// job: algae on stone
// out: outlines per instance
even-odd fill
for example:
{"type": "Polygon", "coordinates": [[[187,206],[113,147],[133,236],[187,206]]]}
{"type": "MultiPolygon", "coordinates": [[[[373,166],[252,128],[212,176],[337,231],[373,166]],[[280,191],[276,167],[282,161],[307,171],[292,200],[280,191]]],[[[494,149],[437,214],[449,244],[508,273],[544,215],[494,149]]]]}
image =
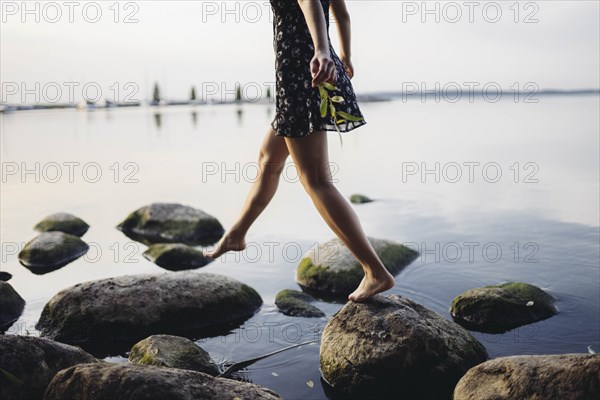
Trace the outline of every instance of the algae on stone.
{"type": "Polygon", "coordinates": [[[39,232],[55,231],[59,231],[80,237],[84,235],[89,230],[89,225],[84,220],[69,213],[63,212],[60,212],[49,215],[35,225],[33,229],[39,232]]]}
{"type": "Polygon", "coordinates": [[[321,317],[326,316],[324,312],[318,308],[308,303],[315,300],[313,297],[296,290],[285,289],[276,294],[275,303],[281,312],[287,315],[293,316],[312,317],[321,317]]]}
{"type": "Polygon", "coordinates": [[[210,245],[220,239],[224,232],[222,225],[216,218],[199,209],[176,203],[153,203],[132,212],[115,227],[129,237],[148,245],[156,243],[182,243],[190,245],[210,245]]]}
{"type": "Polygon", "coordinates": [[[152,365],[191,370],[202,372],[215,376],[219,374],[219,369],[211,360],[209,354],[190,340],[186,338],[175,336],[158,334],[160,335],[153,335],[135,344],[132,348],[129,355],[129,362],[133,364],[146,365],[152,365]]]}
{"type": "MultiPolygon", "coordinates": [[[[310,293],[321,297],[344,298],[358,287],[364,275],[362,267],[358,261],[345,245],[336,237],[313,248],[301,259],[296,270],[296,282],[300,284],[302,288],[310,293]]],[[[386,240],[368,237],[370,242],[384,265],[392,275],[396,275],[405,267],[417,258],[418,252],[402,244],[386,240]]]]}
{"type": "Polygon", "coordinates": [[[453,299],[450,309],[451,314],[454,320],[469,329],[491,333],[502,333],[519,326],[549,318],[558,312],[553,297],[536,286],[520,282],[507,282],[500,285],[491,285],[470,289],[462,293],[453,299]]]}
{"type": "Polygon", "coordinates": [[[59,231],[50,231],[48,232],[43,232],[28,242],[18,254],[18,258],[21,264],[27,268],[32,272],[38,274],[44,274],[60,268],[75,260],[85,254],[90,247],[77,236],[59,231]]]}

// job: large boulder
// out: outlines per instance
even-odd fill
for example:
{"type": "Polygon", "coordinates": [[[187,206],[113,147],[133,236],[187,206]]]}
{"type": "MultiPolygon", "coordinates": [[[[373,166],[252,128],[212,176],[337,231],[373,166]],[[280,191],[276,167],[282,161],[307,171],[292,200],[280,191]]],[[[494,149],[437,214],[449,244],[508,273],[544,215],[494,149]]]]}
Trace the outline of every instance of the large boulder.
{"type": "Polygon", "coordinates": [[[259,399],[272,400],[282,398],[270,389],[253,384],[224,378],[216,378],[202,372],[154,366],[111,364],[106,363],[102,365],[94,364],[79,365],[59,372],[51,382],[44,396],[44,400],[103,400],[126,399],[209,400],[234,399],[259,399]]]}
{"type": "Polygon", "coordinates": [[[499,285],[493,285],[470,289],[455,297],[450,308],[450,313],[455,321],[468,329],[491,333],[501,333],[525,324],[531,323],[548,318],[556,314],[558,310],[554,304],[554,297],[537,287],[526,283],[514,282],[509,282],[499,285]]]}
{"type": "Polygon", "coordinates": [[[190,335],[203,337],[227,331],[252,316],[262,303],[260,295],[252,288],[232,278],[215,274],[181,271],[158,274],[145,274],[121,276],[76,284],[57,293],[45,306],[36,327],[42,336],[69,343],[90,343],[93,347],[104,342],[116,342],[129,343],[157,333],[190,335]]]}
{"type": "Polygon", "coordinates": [[[80,237],[86,233],[89,228],[88,224],[80,218],[65,212],[59,212],[47,216],[41,221],[34,226],[34,230],[40,232],[55,231],[59,231],[80,237]]]}
{"type": "Polygon", "coordinates": [[[41,338],[11,335],[0,335],[0,399],[7,400],[30,399],[41,399],[49,383],[55,374],[59,371],[77,364],[98,362],[95,358],[79,348],[41,338]]]}
{"type": "Polygon", "coordinates": [[[578,400],[597,399],[600,392],[600,354],[561,354],[557,355],[520,355],[496,358],[485,362],[469,370],[460,380],[455,388],[453,396],[453,400],[501,400],[524,399],[563,399],[578,400]]]}
{"type": "Polygon", "coordinates": [[[224,233],[224,229],[217,219],[203,211],[192,207],[175,203],[152,203],[131,213],[120,223],[116,227],[133,240],[139,241],[148,245],[156,243],[182,243],[192,245],[207,245],[212,244],[219,240],[224,233]]]}
{"type": "Polygon", "coordinates": [[[324,328],[320,350],[320,365],[323,378],[332,386],[332,390],[343,393],[343,397],[354,398],[381,398],[448,399],[454,387],[463,374],[472,367],[488,359],[488,355],[483,345],[461,326],[422,306],[402,296],[381,294],[372,297],[361,303],[349,302],[330,320],[324,328]]]}
{"type": "Polygon", "coordinates": [[[64,266],[85,254],[90,247],[77,236],[58,231],[42,232],[27,243],[19,253],[18,258],[21,264],[36,274],[44,274],[60,268],[64,266]]]}
{"type": "Polygon", "coordinates": [[[145,258],[159,266],[168,270],[177,271],[181,270],[196,269],[204,266],[215,260],[204,256],[203,252],[191,246],[180,243],[158,243],[150,246],[143,254],[145,258]]]}
{"type": "Polygon", "coordinates": [[[5,332],[21,315],[24,309],[25,303],[24,299],[18,294],[10,284],[0,280],[0,333],[5,332]]]}
{"type": "MultiPolygon", "coordinates": [[[[359,262],[340,239],[336,237],[313,248],[304,255],[296,269],[296,282],[306,291],[321,298],[341,298],[346,299],[348,295],[356,289],[364,276],[363,268],[359,262]]],[[[418,257],[418,252],[404,245],[387,240],[372,238],[367,238],[385,266],[392,275],[396,275],[406,266],[418,257]]]]}
{"type": "Polygon", "coordinates": [[[220,373],[217,365],[213,363],[208,353],[197,345],[192,341],[186,338],[168,335],[153,335],[135,344],[132,348],[129,354],[129,362],[133,364],[162,366],[167,367],[191,370],[202,372],[215,376],[220,373]]]}
{"type": "Polygon", "coordinates": [[[309,303],[315,300],[313,297],[307,294],[296,290],[285,289],[276,294],[275,303],[278,308],[283,314],[291,316],[312,317],[324,317],[326,313],[309,303]]]}

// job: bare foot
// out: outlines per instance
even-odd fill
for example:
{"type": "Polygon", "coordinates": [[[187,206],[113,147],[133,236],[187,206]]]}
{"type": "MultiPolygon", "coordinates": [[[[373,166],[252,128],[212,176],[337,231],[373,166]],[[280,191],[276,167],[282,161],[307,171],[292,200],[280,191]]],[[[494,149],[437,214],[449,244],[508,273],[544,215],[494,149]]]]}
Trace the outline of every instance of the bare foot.
{"type": "Polygon", "coordinates": [[[357,289],[348,296],[348,299],[355,302],[361,302],[378,293],[391,289],[395,283],[394,277],[389,272],[385,271],[386,274],[382,276],[369,276],[365,275],[362,280],[357,289]]]}
{"type": "Polygon", "coordinates": [[[245,249],[246,245],[245,241],[243,237],[239,237],[232,233],[227,232],[219,241],[215,246],[215,248],[211,251],[203,251],[204,256],[210,258],[215,259],[219,257],[226,252],[231,251],[240,251],[245,249]]]}

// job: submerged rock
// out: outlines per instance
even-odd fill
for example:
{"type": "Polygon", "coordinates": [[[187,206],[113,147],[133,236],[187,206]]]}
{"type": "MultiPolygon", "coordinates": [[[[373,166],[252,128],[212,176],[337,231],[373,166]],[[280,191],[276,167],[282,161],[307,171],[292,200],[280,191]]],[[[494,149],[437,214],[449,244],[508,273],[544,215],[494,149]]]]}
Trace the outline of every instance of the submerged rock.
{"type": "Polygon", "coordinates": [[[174,271],[196,269],[204,266],[215,260],[204,256],[203,252],[191,246],[179,243],[159,243],[150,246],[143,254],[145,258],[163,268],[174,271]]]}
{"type": "Polygon", "coordinates": [[[0,281],[4,281],[5,282],[9,281],[12,277],[13,276],[9,273],[2,271],[0,271],[0,281]]]}
{"type": "Polygon", "coordinates": [[[89,228],[88,224],[80,218],[65,212],[60,212],[49,215],[35,225],[34,229],[39,232],[55,231],[59,231],[80,237],[84,235],[89,228]]]}
{"type": "Polygon", "coordinates": [[[344,393],[344,398],[373,398],[374,393],[383,398],[398,398],[399,394],[404,398],[448,399],[454,387],[463,374],[472,367],[488,359],[486,349],[471,334],[459,325],[426,308],[421,305],[399,295],[377,295],[361,303],[349,302],[325,325],[320,351],[320,365],[323,378],[337,391],[344,393]]]}
{"type": "MultiPolygon", "coordinates": [[[[296,281],[302,286],[303,290],[320,297],[345,298],[358,287],[364,275],[363,269],[358,261],[349,250],[338,238],[334,238],[312,249],[301,259],[296,271],[296,281]]],[[[372,238],[368,239],[385,266],[392,275],[396,275],[406,266],[416,259],[419,253],[412,249],[401,244],[387,240],[372,238]]]]}
{"type": "Polygon", "coordinates": [[[198,346],[192,341],[186,338],[168,335],[153,335],[137,343],[133,346],[129,355],[129,362],[133,364],[146,365],[151,365],[191,370],[203,372],[216,377],[220,372],[217,365],[212,362],[208,353],[198,346]]]}
{"type": "Polygon", "coordinates": [[[35,274],[44,274],[60,268],[75,260],[85,254],[90,247],[77,236],[58,231],[42,232],[27,243],[18,255],[19,262],[35,274]]]}
{"type": "Polygon", "coordinates": [[[359,204],[366,203],[374,201],[368,197],[361,194],[354,194],[350,196],[350,202],[355,204],[359,204]]]}
{"type": "Polygon", "coordinates": [[[454,320],[469,329],[491,333],[501,333],[522,325],[531,323],[554,316],[558,311],[554,304],[554,298],[538,287],[526,283],[508,282],[503,284],[470,289],[455,297],[450,308],[450,312],[454,320]]]}
{"type": "Polygon", "coordinates": [[[312,296],[309,295],[296,290],[285,289],[281,291],[276,295],[275,302],[276,305],[282,313],[291,316],[314,317],[324,317],[325,313],[323,311],[309,303],[315,300],[312,296]]]}
{"type": "Polygon", "coordinates": [[[41,399],[49,383],[55,374],[59,371],[77,364],[86,363],[94,363],[98,361],[94,357],[77,347],[67,345],[36,337],[9,335],[0,335],[0,398],[4,400],[31,399],[41,399]]]}
{"type": "Polygon", "coordinates": [[[83,364],[59,372],[50,383],[44,398],[46,400],[103,400],[126,399],[211,400],[232,399],[257,399],[272,400],[282,398],[270,389],[254,384],[222,378],[216,378],[202,372],[154,366],[130,365],[104,363],[106,364],[83,364]]]}
{"type": "Polygon", "coordinates": [[[25,303],[24,299],[18,294],[10,284],[0,280],[0,333],[4,332],[13,325],[16,320],[20,317],[24,309],[25,303]]]}
{"type": "Polygon", "coordinates": [[[485,362],[469,370],[459,381],[454,391],[453,400],[501,400],[524,399],[596,399],[600,390],[600,354],[559,354],[557,355],[520,355],[496,358],[485,362]]]}
{"type": "Polygon", "coordinates": [[[182,271],[159,274],[148,274],[128,275],[81,283],[65,289],[56,294],[45,306],[36,327],[42,336],[68,343],[81,343],[100,342],[137,341],[156,333],[193,335],[197,337],[203,337],[226,331],[252,316],[262,303],[260,295],[252,288],[232,278],[215,274],[182,271]]]}
{"type": "Polygon", "coordinates": [[[212,244],[219,240],[224,233],[224,229],[217,219],[201,210],[176,203],[152,203],[129,214],[116,228],[132,239],[139,241],[148,245],[156,243],[182,243],[192,245],[205,245],[212,244]]]}

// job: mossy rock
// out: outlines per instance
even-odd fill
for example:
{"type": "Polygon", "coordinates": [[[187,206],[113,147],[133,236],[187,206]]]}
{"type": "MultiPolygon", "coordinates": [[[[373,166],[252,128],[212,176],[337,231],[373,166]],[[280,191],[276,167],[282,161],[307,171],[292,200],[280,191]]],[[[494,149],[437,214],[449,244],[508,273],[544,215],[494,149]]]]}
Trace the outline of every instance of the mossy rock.
{"type": "Polygon", "coordinates": [[[159,243],[150,246],[143,254],[145,258],[165,269],[173,271],[196,269],[204,266],[215,260],[204,256],[203,252],[191,246],[180,243],[159,243]]]}
{"type": "Polygon", "coordinates": [[[558,310],[554,304],[554,297],[534,285],[518,282],[509,282],[499,285],[493,285],[470,289],[455,297],[450,308],[450,312],[454,320],[469,329],[489,333],[502,333],[519,326],[546,319],[556,314],[558,310]]]}
{"type": "Polygon", "coordinates": [[[127,399],[203,400],[242,399],[271,400],[282,399],[278,394],[267,388],[255,384],[223,378],[219,378],[200,372],[188,370],[156,366],[105,363],[101,364],[83,364],[60,371],[50,383],[44,396],[45,400],[83,399],[88,400],[104,400],[127,399]]]}
{"type": "Polygon", "coordinates": [[[115,227],[134,240],[139,241],[147,245],[158,243],[182,243],[190,245],[208,245],[217,242],[224,233],[224,229],[218,220],[204,211],[176,203],[152,203],[131,213],[120,223],[115,227]]]}
{"type": "Polygon", "coordinates": [[[60,268],[75,260],[85,254],[90,247],[77,236],[59,231],[50,231],[48,232],[43,232],[25,244],[24,248],[19,252],[18,257],[20,263],[32,272],[36,274],[44,274],[60,268]]]}
{"type": "MultiPolygon", "coordinates": [[[[313,248],[304,255],[296,269],[296,282],[301,285],[302,289],[315,296],[330,299],[344,299],[357,288],[364,276],[363,268],[358,261],[345,245],[336,237],[313,248]]],[[[392,275],[396,275],[418,257],[418,252],[404,245],[387,240],[368,237],[368,239],[386,268],[392,275]]]]}
{"type": "Polygon", "coordinates": [[[374,200],[362,194],[354,194],[350,196],[350,202],[355,204],[359,204],[371,202],[374,200]]]}
{"type": "Polygon", "coordinates": [[[275,304],[283,314],[291,316],[314,317],[324,317],[326,313],[309,303],[315,300],[313,297],[307,294],[296,290],[284,289],[277,294],[275,300],[275,304]]]}
{"type": "Polygon", "coordinates": [[[600,391],[600,354],[587,354],[571,353],[569,354],[535,355],[519,355],[500,357],[486,361],[470,369],[460,380],[454,389],[453,400],[502,400],[525,399],[596,399],[600,391]]]}
{"type": "Polygon", "coordinates": [[[10,284],[0,280],[0,333],[5,332],[21,315],[24,309],[25,303],[24,299],[18,294],[10,284]]]}
{"type": "Polygon", "coordinates": [[[44,307],[36,327],[43,336],[66,343],[77,344],[85,348],[98,347],[109,344],[115,348],[122,344],[134,343],[154,334],[170,334],[196,338],[220,335],[238,326],[253,315],[262,305],[262,298],[253,288],[235,279],[221,275],[188,271],[180,271],[157,274],[143,274],[127,275],[80,283],[62,290],[50,299],[44,307]]]}
{"type": "Polygon", "coordinates": [[[88,231],[89,225],[80,218],[65,212],[60,212],[49,215],[35,225],[34,229],[39,232],[58,231],[81,237],[88,231]]]}
{"type": "Polygon", "coordinates": [[[484,346],[464,328],[433,311],[403,296],[378,294],[360,303],[350,301],[336,313],[326,325],[323,331],[320,350],[320,369],[326,382],[331,385],[330,392],[337,394],[329,398],[360,399],[449,399],[453,389],[461,377],[471,368],[489,358],[484,346]]]}
{"type": "Polygon", "coordinates": [[[177,336],[167,335],[153,335],[135,344],[132,348],[129,355],[129,362],[133,364],[162,366],[167,367],[191,370],[203,372],[216,377],[220,372],[217,365],[212,362],[208,353],[189,339],[177,336]]]}
{"type": "Polygon", "coordinates": [[[0,335],[0,400],[42,399],[49,383],[55,374],[62,370],[81,363],[93,363],[100,362],[96,358],[77,347],[64,344],[41,338],[30,336],[6,335],[0,335]]]}

